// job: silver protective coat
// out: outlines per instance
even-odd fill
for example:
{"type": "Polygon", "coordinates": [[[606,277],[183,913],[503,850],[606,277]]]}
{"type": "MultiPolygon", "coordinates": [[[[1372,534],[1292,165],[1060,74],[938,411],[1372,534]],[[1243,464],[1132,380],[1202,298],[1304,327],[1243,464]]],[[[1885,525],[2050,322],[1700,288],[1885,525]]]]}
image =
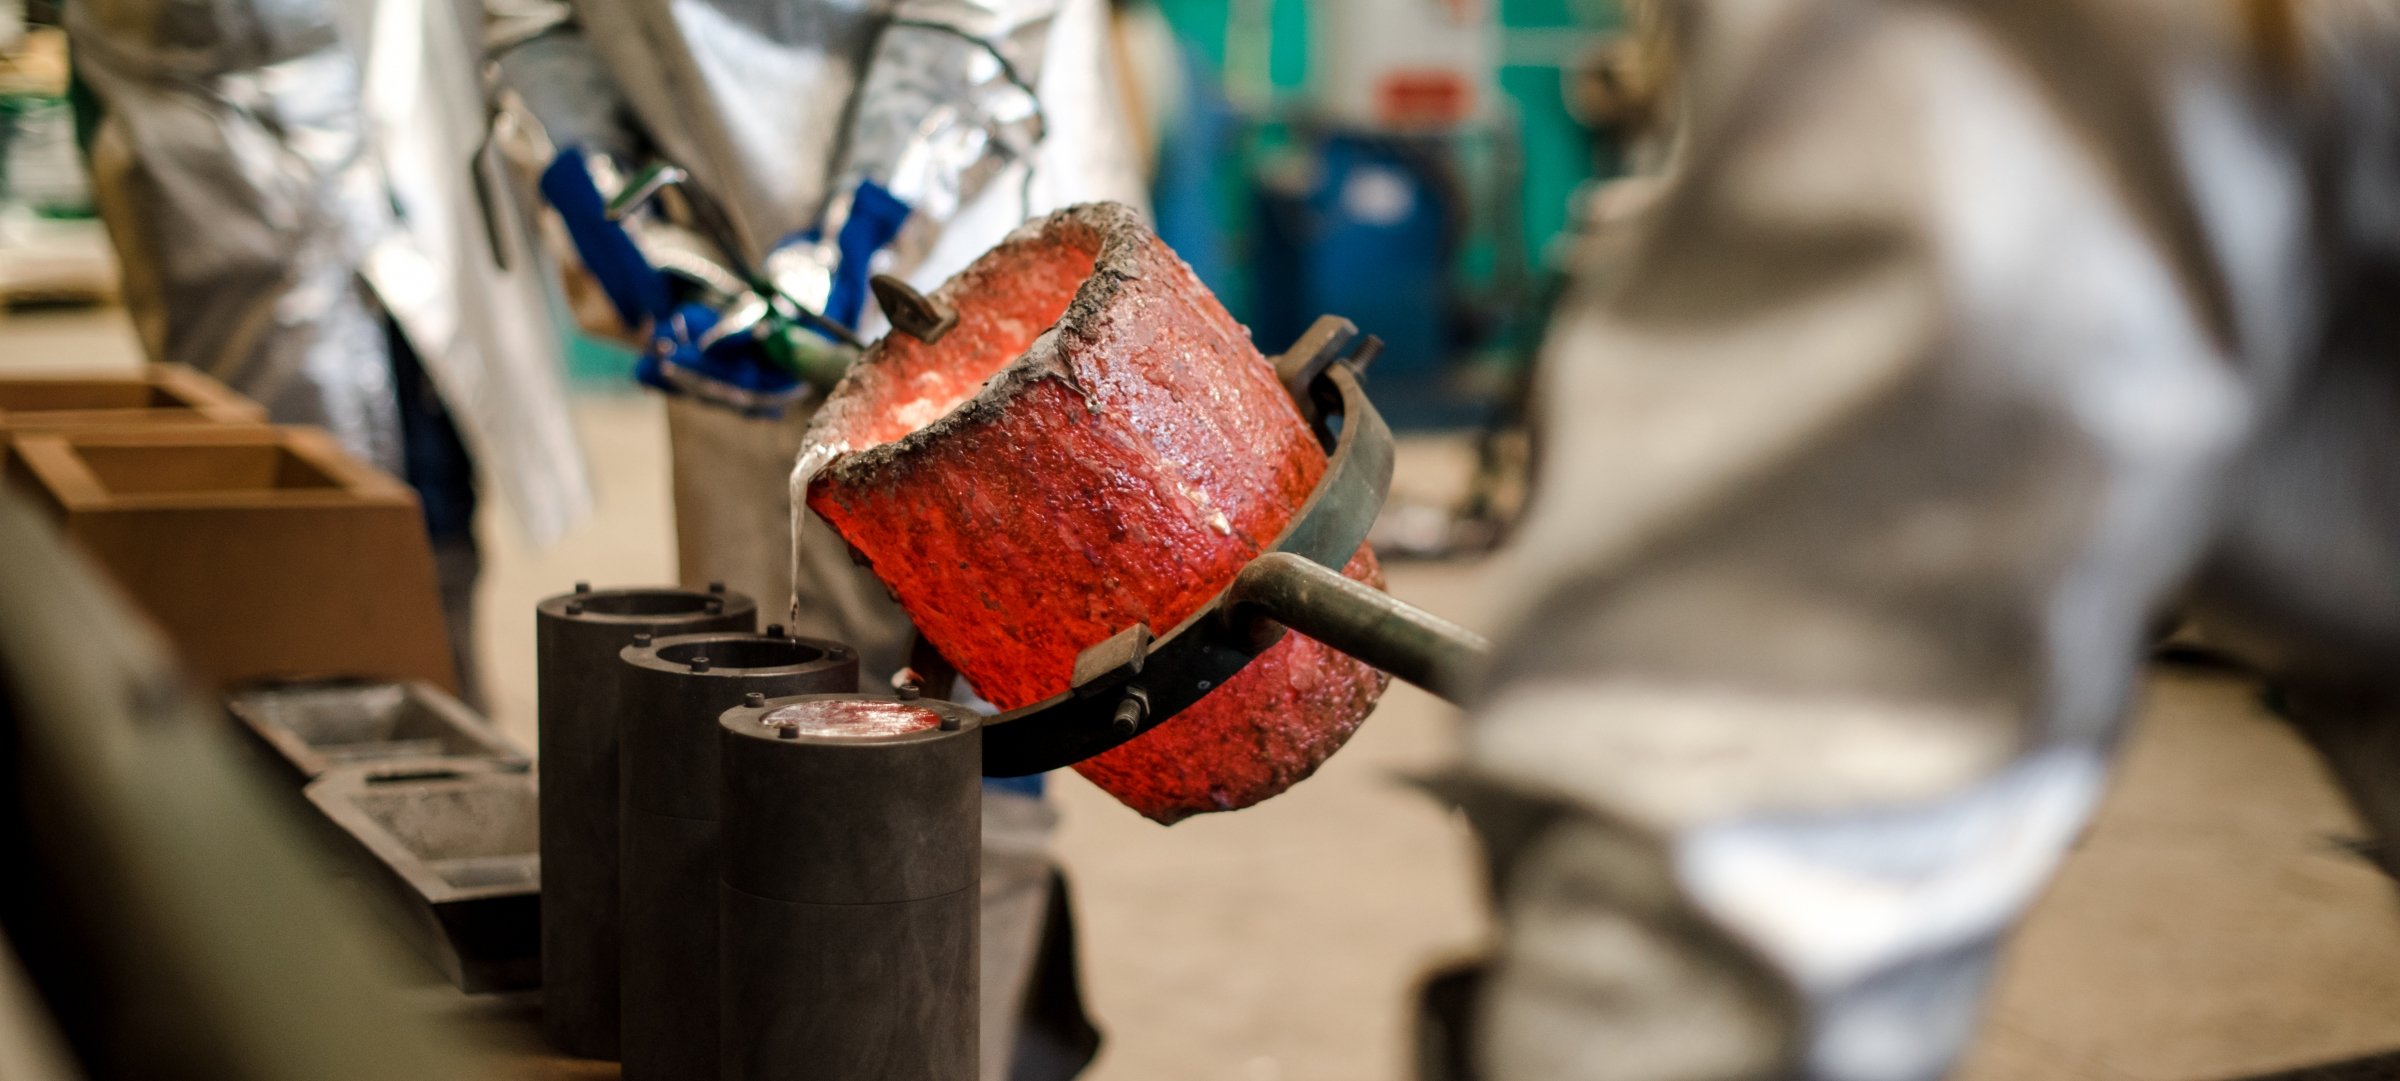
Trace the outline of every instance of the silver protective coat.
{"type": "Polygon", "coordinates": [[[78,76],[105,109],[89,146],[96,202],[108,224],[124,275],[124,298],[150,357],[206,370],[262,403],[277,421],[326,426],[354,452],[395,474],[402,466],[398,413],[381,313],[359,273],[375,243],[395,226],[362,110],[356,43],[336,4],[323,1],[212,3],[195,0],[83,0],[64,9],[78,76]]]}
{"type": "Polygon", "coordinates": [[[925,267],[936,282],[1027,217],[1059,204],[1062,189],[1141,190],[1132,147],[1125,144],[1106,65],[1105,12],[1095,0],[813,0],[804,4],[768,0],[575,0],[576,17],[647,133],[721,210],[731,235],[718,238],[732,259],[757,267],[793,235],[812,228],[837,231],[858,180],[875,180],[915,210],[886,270],[915,279],[925,267]],[[1064,164],[1078,171],[1074,177],[1045,176],[1064,164]],[[949,224],[964,219],[965,235],[953,237],[949,224]]]}
{"type": "MultiPolygon", "coordinates": [[[[2154,615],[2183,599],[2285,679],[2353,688],[2389,684],[2400,631],[2400,260],[2400,13],[2366,0],[2017,0],[2013,3],[1688,0],[1675,5],[1685,124],[1674,171],[1619,259],[1586,268],[1545,349],[1543,467],[1531,514],[1502,574],[1515,597],[1502,649],[1466,738],[1470,802],[1491,842],[1504,935],[1481,1008],[1481,1066],[1489,1079],[1924,1081],[1942,1075],[1973,1031],[1995,948],[2082,828],[2103,787],[2154,615]]],[[[2336,772],[2393,785],[2389,760],[2336,772]]]]}
{"type": "Polygon", "coordinates": [[[564,373],[570,331],[555,267],[539,240],[539,198],[505,152],[512,147],[542,165],[548,148],[532,125],[486,85],[480,4],[455,0],[374,0],[365,56],[363,99],[399,227],[381,234],[363,269],[378,296],[424,362],[470,453],[534,546],[545,547],[591,513],[591,483],[569,410],[564,373]]]}
{"type": "Polygon", "coordinates": [[[203,368],[266,405],[275,421],[324,425],[356,453],[396,475],[404,471],[385,315],[387,309],[427,368],[474,456],[537,545],[554,539],[589,510],[589,485],[564,400],[562,320],[519,184],[502,164],[487,133],[497,113],[481,84],[480,7],[441,0],[382,0],[370,5],[308,0],[87,0],[66,6],[78,74],[104,108],[90,147],[96,194],[124,269],[126,301],[151,358],[203,368]]]}

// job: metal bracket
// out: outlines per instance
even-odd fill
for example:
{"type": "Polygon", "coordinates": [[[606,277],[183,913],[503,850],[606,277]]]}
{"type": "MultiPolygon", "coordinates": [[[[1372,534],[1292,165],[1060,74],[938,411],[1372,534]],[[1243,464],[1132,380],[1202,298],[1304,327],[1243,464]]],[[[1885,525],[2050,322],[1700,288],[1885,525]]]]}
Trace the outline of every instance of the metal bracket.
{"type": "MultiPolygon", "coordinates": [[[[1234,618],[1235,588],[1231,585],[1164,635],[1154,637],[1147,626],[1131,626],[1078,655],[1070,688],[1041,702],[998,715],[984,724],[984,774],[998,777],[1028,775],[1071,765],[1128,741],[1191,706],[1281,637],[1282,625],[1262,619],[1234,618]]],[[[1364,541],[1389,489],[1394,447],[1388,427],[1366,397],[1350,358],[1364,352],[1370,359],[1377,343],[1344,319],[1326,315],[1276,361],[1278,373],[1330,455],[1319,484],[1268,550],[1293,556],[1338,573],[1364,541]]]]}
{"type": "Polygon", "coordinates": [[[877,274],[870,277],[869,285],[879,307],[894,330],[928,344],[936,342],[956,326],[959,318],[957,311],[949,305],[920,293],[901,279],[887,274],[877,274]]]}
{"type": "Polygon", "coordinates": [[[668,187],[680,186],[690,178],[685,171],[672,165],[660,163],[651,166],[625,183],[615,198],[606,205],[605,215],[610,222],[622,222],[668,187]]]}
{"type": "Polygon", "coordinates": [[[1154,640],[1153,632],[1147,625],[1136,623],[1101,642],[1082,651],[1077,657],[1071,677],[1071,686],[1077,688],[1096,688],[1123,683],[1140,674],[1154,640]]]}
{"type": "Polygon", "coordinates": [[[1338,412],[1343,406],[1339,399],[1328,400],[1328,389],[1320,384],[1320,377],[1331,364],[1343,363],[1354,377],[1361,376],[1383,347],[1380,339],[1368,334],[1362,341],[1356,326],[1344,317],[1322,316],[1275,362],[1279,380],[1304,418],[1314,428],[1329,454],[1333,448],[1333,433],[1320,423],[1328,411],[1338,412]]]}

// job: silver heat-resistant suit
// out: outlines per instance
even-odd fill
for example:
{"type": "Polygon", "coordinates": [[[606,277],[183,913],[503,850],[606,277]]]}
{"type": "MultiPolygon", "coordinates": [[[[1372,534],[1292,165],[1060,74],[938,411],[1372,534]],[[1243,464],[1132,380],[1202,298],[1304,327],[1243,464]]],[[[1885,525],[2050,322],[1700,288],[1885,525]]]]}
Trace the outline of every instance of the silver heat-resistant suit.
{"type": "Polygon", "coordinates": [[[2400,766],[2374,695],[2400,675],[2400,6],[2365,0],[2044,0],[1897,2],[1687,0],[1670,6],[1682,64],[1683,139],[1670,177],[1624,257],[1591,273],[1552,330],[1539,399],[1548,422],[1533,512],[1507,562],[1512,627],[1465,741],[1473,807],[1491,840],[1504,937],[1482,1004],[1481,1061],[1488,1081],[1782,1079],[1893,1081],[1939,1077],[1972,1031],[1995,947],[2080,831],[2102,789],[2154,619],[2187,611],[2281,680],[2342,707],[2307,723],[2370,819],[2392,828],[2400,766]]]}

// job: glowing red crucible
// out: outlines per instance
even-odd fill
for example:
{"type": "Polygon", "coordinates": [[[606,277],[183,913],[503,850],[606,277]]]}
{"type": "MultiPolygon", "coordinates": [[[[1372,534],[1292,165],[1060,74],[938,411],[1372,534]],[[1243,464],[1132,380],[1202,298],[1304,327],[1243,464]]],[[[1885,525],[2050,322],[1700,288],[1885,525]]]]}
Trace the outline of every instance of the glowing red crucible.
{"type": "MultiPolygon", "coordinates": [[[[1096,204],[1071,208],[1020,229],[933,294],[957,311],[957,324],[931,344],[894,333],[868,351],[816,415],[808,442],[838,454],[809,483],[806,503],[866,558],[923,633],[985,697],[1005,709],[1028,705],[1067,689],[1077,653],[1138,621],[1163,633],[1200,608],[1276,537],[1316,484],[1327,460],[1264,357],[1192,271],[1125,206],[1096,204]]],[[[1345,742],[1382,694],[1384,675],[1300,635],[1287,636],[1189,709],[1124,745],[1077,765],[1079,773],[1160,823],[1261,802],[1305,778],[1345,742]]],[[[1382,585],[1374,555],[1363,545],[1344,569],[1349,578],[1382,585]]]]}

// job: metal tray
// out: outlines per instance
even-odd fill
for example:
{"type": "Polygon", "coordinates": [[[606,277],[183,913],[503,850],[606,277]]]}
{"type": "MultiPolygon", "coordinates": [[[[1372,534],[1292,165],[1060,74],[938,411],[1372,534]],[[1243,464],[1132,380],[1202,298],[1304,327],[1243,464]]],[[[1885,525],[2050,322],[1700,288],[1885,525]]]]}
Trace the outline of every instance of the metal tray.
{"type": "Polygon", "coordinates": [[[407,758],[483,758],[516,765],[529,761],[525,752],[506,739],[489,722],[440,689],[425,683],[335,679],[253,685],[226,696],[227,710],[305,783],[337,766],[407,758]]]}
{"type": "Polygon", "coordinates": [[[428,959],[463,990],[471,993],[529,988],[540,983],[539,944],[540,879],[537,779],[527,764],[482,758],[418,758],[334,767],[305,788],[305,797],[364,857],[399,903],[395,909],[428,959]]]}

